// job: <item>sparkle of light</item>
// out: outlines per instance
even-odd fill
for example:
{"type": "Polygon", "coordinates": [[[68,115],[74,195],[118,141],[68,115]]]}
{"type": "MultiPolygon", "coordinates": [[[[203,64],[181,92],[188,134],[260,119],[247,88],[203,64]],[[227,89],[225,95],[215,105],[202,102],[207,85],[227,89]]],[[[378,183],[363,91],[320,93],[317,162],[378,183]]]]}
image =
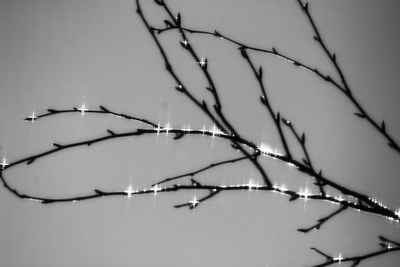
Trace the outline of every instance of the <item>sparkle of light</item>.
{"type": "Polygon", "coordinates": [[[213,139],[216,135],[217,136],[223,133],[222,132],[215,124],[213,126],[209,131],[212,135],[213,139]]]}
{"type": "Polygon", "coordinates": [[[305,189],[301,188],[298,193],[300,196],[304,197],[305,200],[307,200],[307,199],[311,194],[312,193],[309,189],[308,187],[304,188],[305,189]]]}
{"type": "Polygon", "coordinates": [[[248,184],[245,186],[248,186],[249,190],[254,189],[256,189],[260,187],[259,183],[254,180],[251,178],[250,177],[248,184]]]}
{"type": "Polygon", "coordinates": [[[163,187],[161,187],[157,184],[155,185],[150,189],[155,193],[153,194],[156,194],[163,189],[161,188],[163,187]]]}
{"type": "Polygon", "coordinates": [[[203,135],[204,135],[204,134],[207,130],[205,126],[206,125],[203,125],[201,131],[203,135]]]}
{"type": "Polygon", "coordinates": [[[191,206],[191,207],[195,207],[196,206],[200,203],[196,198],[196,196],[194,196],[192,200],[189,201],[189,202],[191,206]]]}
{"type": "Polygon", "coordinates": [[[205,58],[203,57],[201,57],[201,59],[199,63],[200,66],[202,67],[206,66],[207,63],[205,58]]]}
{"type": "Polygon", "coordinates": [[[88,109],[85,103],[84,103],[78,108],[78,112],[79,110],[82,114],[83,116],[85,112],[90,110],[89,109],[89,107],[88,109]]]}
{"type": "Polygon", "coordinates": [[[9,165],[6,160],[7,159],[3,158],[1,163],[0,164],[2,166],[2,170],[3,169],[7,166],[9,165]]]}
{"type": "Polygon", "coordinates": [[[170,130],[172,130],[172,128],[169,122],[167,122],[164,127],[163,129],[164,129],[167,135],[168,135],[170,130]]]}
{"type": "Polygon", "coordinates": [[[341,261],[345,258],[343,258],[341,253],[340,252],[338,256],[333,258],[333,259],[339,263],[340,265],[341,261]]]}
{"type": "Polygon", "coordinates": [[[34,120],[38,119],[38,118],[35,113],[36,112],[32,112],[32,114],[27,117],[30,121],[32,121],[33,124],[34,120]]]}
{"type": "Polygon", "coordinates": [[[127,186],[129,187],[123,192],[126,193],[128,198],[131,198],[132,194],[135,192],[132,187],[132,185],[127,186]]]}
{"type": "Polygon", "coordinates": [[[163,129],[161,127],[159,123],[157,126],[157,128],[155,128],[155,129],[157,133],[157,135],[159,135],[161,130],[163,129]]]}
{"type": "Polygon", "coordinates": [[[182,129],[182,131],[186,132],[190,132],[192,130],[189,124],[188,125],[184,125],[182,129]]]}

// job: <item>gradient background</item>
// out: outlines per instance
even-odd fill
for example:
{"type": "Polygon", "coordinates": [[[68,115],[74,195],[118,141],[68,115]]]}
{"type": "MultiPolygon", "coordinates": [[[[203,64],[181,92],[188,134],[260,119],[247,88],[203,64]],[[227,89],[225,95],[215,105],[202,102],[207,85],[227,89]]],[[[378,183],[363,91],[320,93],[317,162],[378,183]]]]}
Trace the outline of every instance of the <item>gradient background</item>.
{"type": "MultiPolygon", "coordinates": [[[[348,210],[316,231],[305,235],[298,233],[296,229],[314,224],[317,219],[330,213],[336,206],[320,202],[302,201],[288,202],[287,197],[263,192],[240,192],[222,193],[193,210],[174,209],[173,205],[191,200],[194,192],[123,198],[105,198],[87,202],[46,205],[17,199],[5,190],[0,190],[0,266],[305,266],[325,260],[308,248],[314,246],[332,255],[352,256],[378,248],[377,234],[400,240],[400,225],[379,217],[348,210]]],[[[12,161],[50,148],[53,142],[67,143],[103,135],[108,127],[118,131],[133,129],[139,125],[110,117],[70,114],[28,123],[21,120],[34,111],[41,114],[48,108],[69,108],[83,104],[95,108],[101,104],[111,109],[179,127],[190,123],[191,127],[212,126],[206,117],[173,89],[175,85],[164,69],[160,55],[138,16],[132,0],[109,1],[93,0],[0,0],[0,156],[12,161]]],[[[251,53],[255,63],[263,65],[265,81],[274,107],[306,134],[314,165],[336,181],[382,200],[391,207],[400,207],[399,186],[400,158],[369,125],[352,115],[355,110],[339,92],[313,75],[271,56],[251,53]]],[[[141,188],[161,178],[193,170],[215,161],[237,156],[228,143],[207,137],[187,137],[175,142],[170,136],[131,138],[70,150],[39,161],[29,167],[21,166],[7,170],[4,175],[18,190],[51,197],[84,194],[95,188],[107,190],[124,190],[129,184],[141,188]]],[[[388,131],[400,142],[399,89],[400,5],[398,0],[311,1],[311,10],[330,48],[335,51],[355,95],[375,119],[385,119],[388,131]]],[[[310,26],[295,1],[170,0],[170,8],[182,14],[183,25],[212,30],[216,29],[246,43],[268,48],[274,46],[285,53],[329,73],[334,73],[332,67],[312,38],[310,26]]],[[[277,136],[265,111],[259,103],[259,89],[236,47],[212,37],[194,36],[190,40],[200,54],[206,56],[220,92],[226,114],[243,135],[257,142],[264,142],[280,149],[277,136]]],[[[210,99],[204,89],[206,84],[198,68],[179,46],[177,34],[171,32],[161,37],[174,66],[197,96],[210,99]]],[[[248,182],[249,178],[260,179],[250,163],[244,162],[206,172],[197,179],[224,184],[248,182]]],[[[313,183],[278,162],[265,159],[263,163],[273,180],[296,189],[313,183]]],[[[162,25],[164,13],[150,1],[145,1],[142,8],[152,24],[162,25]]],[[[400,254],[395,253],[365,262],[362,266],[399,266],[400,254]]]]}

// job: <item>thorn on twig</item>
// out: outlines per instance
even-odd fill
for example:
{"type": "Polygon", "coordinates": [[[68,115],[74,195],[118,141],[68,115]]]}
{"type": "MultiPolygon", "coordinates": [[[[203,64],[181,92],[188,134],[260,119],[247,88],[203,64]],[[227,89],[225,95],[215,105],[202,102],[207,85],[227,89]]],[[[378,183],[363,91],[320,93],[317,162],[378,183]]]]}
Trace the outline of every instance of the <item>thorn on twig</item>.
{"type": "Polygon", "coordinates": [[[385,123],[386,122],[382,121],[381,126],[382,131],[385,132],[386,132],[386,128],[385,123]]]}
{"type": "Polygon", "coordinates": [[[263,71],[262,66],[259,67],[258,76],[259,80],[261,80],[263,75],[263,71]]]}
{"type": "Polygon", "coordinates": [[[360,113],[355,112],[354,114],[359,117],[361,118],[365,118],[365,115],[364,115],[360,113]]]}
{"type": "Polygon", "coordinates": [[[260,96],[260,101],[265,105],[267,105],[267,102],[264,96],[260,96]]]}
{"type": "Polygon", "coordinates": [[[103,111],[107,113],[110,113],[110,111],[106,108],[104,106],[100,105],[99,108],[103,111]]]}
{"type": "Polygon", "coordinates": [[[318,41],[319,43],[320,39],[320,38],[316,36],[313,36],[314,40],[318,41]]]}
{"type": "Polygon", "coordinates": [[[186,40],[180,41],[181,46],[186,49],[188,48],[190,44],[188,40],[184,39],[186,40]]]}
{"type": "Polygon", "coordinates": [[[94,189],[94,192],[98,195],[104,195],[105,193],[103,191],[96,189],[94,189]]]}
{"type": "Polygon", "coordinates": [[[305,165],[310,166],[310,163],[307,159],[303,158],[302,160],[305,165]]]}
{"type": "Polygon", "coordinates": [[[301,64],[299,62],[295,61],[293,61],[293,64],[296,66],[300,66],[301,64]]]}
{"type": "Polygon", "coordinates": [[[168,20],[164,20],[164,22],[166,26],[167,29],[172,28],[174,27],[172,23],[168,20]]]}
{"type": "Polygon", "coordinates": [[[331,79],[330,75],[326,75],[325,77],[324,75],[324,80],[328,82],[331,82],[332,81],[332,77],[331,79]]]}
{"type": "Polygon", "coordinates": [[[336,54],[334,52],[332,55],[332,60],[335,61],[336,61],[336,54]]]}
{"type": "Polygon", "coordinates": [[[190,179],[192,183],[192,185],[197,186],[201,186],[201,183],[192,178],[190,179]]]}
{"type": "Polygon", "coordinates": [[[278,124],[280,121],[280,114],[278,111],[276,115],[275,114],[275,119],[278,124]]]}
{"type": "Polygon", "coordinates": [[[53,147],[54,146],[58,148],[62,148],[63,146],[59,144],[55,143],[53,143],[53,147]]]}
{"type": "Polygon", "coordinates": [[[45,199],[40,202],[43,204],[50,204],[54,202],[53,200],[47,200],[45,199]]]}
{"type": "Polygon", "coordinates": [[[181,25],[181,17],[180,13],[177,13],[175,20],[176,20],[176,24],[179,28],[181,25]]]}
{"type": "Polygon", "coordinates": [[[307,2],[303,4],[303,6],[304,10],[308,11],[308,7],[309,3],[307,2]]]}
{"type": "Polygon", "coordinates": [[[248,55],[246,51],[246,48],[242,46],[239,48],[239,49],[243,58],[248,59],[248,55]]]}
{"type": "Polygon", "coordinates": [[[59,110],[52,109],[48,109],[46,110],[50,113],[57,113],[58,111],[59,110]]]}
{"type": "Polygon", "coordinates": [[[212,92],[216,91],[212,89],[213,88],[207,87],[206,88],[207,90],[211,92],[212,92]]]}
{"type": "Polygon", "coordinates": [[[28,161],[27,162],[26,164],[28,165],[32,164],[35,160],[37,158],[32,158],[28,161]]]}
{"type": "Polygon", "coordinates": [[[276,48],[272,47],[272,50],[274,54],[278,54],[278,52],[276,48]]]}
{"type": "Polygon", "coordinates": [[[115,136],[116,135],[112,130],[108,129],[107,128],[107,132],[112,136],[115,136]]]}
{"type": "Polygon", "coordinates": [[[282,121],[285,125],[290,126],[291,124],[292,123],[288,120],[284,118],[281,118],[282,121]]]}
{"type": "Polygon", "coordinates": [[[162,0],[154,0],[155,3],[161,6],[165,5],[164,4],[164,1],[162,0]]]}
{"type": "Polygon", "coordinates": [[[177,140],[183,137],[184,135],[184,133],[182,132],[176,132],[174,137],[172,138],[175,140],[177,140]]]}
{"type": "Polygon", "coordinates": [[[301,138],[301,142],[303,146],[305,143],[305,133],[303,131],[301,138]]]}
{"type": "Polygon", "coordinates": [[[207,110],[208,109],[207,104],[205,100],[202,100],[202,104],[201,104],[203,109],[207,110]]]}
{"type": "Polygon", "coordinates": [[[175,89],[180,92],[184,92],[184,87],[180,84],[177,86],[175,86],[175,89]]]}
{"type": "Polygon", "coordinates": [[[290,196],[292,197],[289,198],[289,201],[293,201],[299,198],[299,195],[298,194],[294,194],[290,196]]]}
{"type": "Polygon", "coordinates": [[[333,258],[325,253],[321,251],[320,250],[313,247],[310,248],[310,249],[325,257],[327,261],[333,261],[333,258]]]}
{"type": "Polygon", "coordinates": [[[213,35],[217,37],[221,37],[221,34],[216,30],[214,30],[213,35]]]}

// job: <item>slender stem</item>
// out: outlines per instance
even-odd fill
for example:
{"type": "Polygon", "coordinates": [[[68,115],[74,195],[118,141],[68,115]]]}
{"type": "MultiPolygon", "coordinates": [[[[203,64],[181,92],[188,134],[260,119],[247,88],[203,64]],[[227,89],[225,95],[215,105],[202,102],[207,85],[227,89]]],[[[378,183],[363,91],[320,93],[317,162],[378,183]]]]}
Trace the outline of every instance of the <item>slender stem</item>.
{"type": "Polygon", "coordinates": [[[281,142],[283,146],[285,151],[285,155],[290,159],[292,158],[285,136],[282,130],[281,123],[280,115],[278,111],[277,114],[273,109],[268,97],[266,91],[263,81],[263,72],[261,66],[259,70],[260,71],[257,71],[250,57],[247,53],[245,48],[241,46],[240,50],[241,50],[242,57],[243,56],[250,67],[259,85],[262,95],[260,99],[261,99],[261,103],[266,107],[272,119],[279,134],[281,142]]]}
{"type": "Polygon", "coordinates": [[[380,123],[376,122],[367,112],[358,101],[355,97],[339,64],[335,53],[331,52],[328,48],[325,41],[322,37],[318,28],[310,12],[308,2],[305,3],[301,0],[296,0],[305,14],[315,34],[314,39],[320,46],[326,55],[333,65],[341,80],[343,87],[338,87],[347,97],[353,104],[357,109],[358,113],[354,113],[360,118],[365,119],[387,140],[389,146],[400,154],[400,147],[390,134],[386,130],[385,122],[383,121],[380,123]]]}
{"type": "MultiPolygon", "coordinates": [[[[214,163],[212,163],[207,166],[194,171],[188,172],[178,175],[166,178],[153,184],[152,185],[152,186],[159,185],[164,183],[173,181],[181,178],[188,177],[193,177],[198,174],[205,171],[222,165],[235,163],[243,160],[248,159],[248,156],[243,156],[237,158],[221,161],[214,163]]],[[[251,157],[256,157],[260,155],[259,151],[258,153],[252,154],[251,157]]]]}
{"type": "Polygon", "coordinates": [[[341,255],[338,257],[333,257],[325,253],[320,250],[315,248],[311,248],[311,249],[325,258],[327,260],[323,263],[312,266],[315,267],[319,267],[328,266],[345,262],[349,262],[353,264],[350,266],[356,266],[360,264],[364,260],[382,255],[398,251],[400,251],[400,247],[398,243],[390,240],[381,236],[379,237],[382,241],[382,237],[385,241],[385,243],[381,243],[381,249],[377,250],[364,254],[356,256],[350,257],[342,257],[341,255]]]}
{"type": "Polygon", "coordinates": [[[347,209],[347,206],[344,204],[342,204],[341,207],[327,216],[322,218],[318,219],[317,223],[307,228],[302,228],[298,229],[298,231],[303,233],[307,233],[312,230],[319,230],[321,226],[333,217],[337,215],[346,209],[347,209]]]}

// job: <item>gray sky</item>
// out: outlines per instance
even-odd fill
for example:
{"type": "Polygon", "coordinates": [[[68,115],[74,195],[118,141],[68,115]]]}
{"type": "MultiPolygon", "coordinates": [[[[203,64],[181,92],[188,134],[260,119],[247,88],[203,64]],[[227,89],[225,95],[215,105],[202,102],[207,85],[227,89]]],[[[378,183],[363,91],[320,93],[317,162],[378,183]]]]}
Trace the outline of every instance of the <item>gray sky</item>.
{"type": "MultiPolygon", "coordinates": [[[[376,249],[378,245],[377,235],[384,235],[400,240],[399,225],[382,218],[350,210],[326,224],[320,231],[302,235],[295,229],[311,225],[337,207],[330,204],[301,200],[289,203],[286,196],[260,192],[223,193],[193,210],[174,209],[173,205],[193,199],[194,192],[126,198],[106,198],[92,201],[44,206],[37,203],[17,199],[5,190],[0,190],[0,266],[305,266],[325,260],[308,249],[313,246],[335,255],[350,256],[376,249]]],[[[189,124],[193,128],[213,126],[203,114],[175,90],[173,80],[167,74],[157,49],[136,13],[133,1],[0,0],[0,157],[12,161],[50,148],[53,142],[66,143],[103,135],[108,127],[118,131],[133,129],[139,125],[110,117],[70,114],[41,120],[31,124],[22,120],[27,114],[44,112],[48,108],[70,108],[85,103],[90,109],[102,104],[112,109],[179,127],[189,124]]],[[[399,189],[400,159],[369,125],[352,115],[355,110],[341,93],[312,75],[274,57],[253,53],[252,58],[263,66],[266,85],[274,107],[306,133],[313,163],[335,181],[380,199],[392,207],[400,207],[399,189]]],[[[72,150],[41,160],[29,167],[23,166],[6,171],[6,178],[20,191],[49,196],[70,196],[87,193],[96,188],[107,190],[123,190],[130,184],[141,189],[159,179],[199,168],[215,161],[238,156],[225,141],[203,137],[186,137],[178,141],[161,135],[120,140],[72,150]]],[[[388,131],[399,141],[400,134],[398,77],[400,73],[398,48],[400,44],[400,5],[397,0],[311,1],[311,10],[330,48],[335,52],[355,95],[375,119],[386,121],[388,131]]],[[[335,72],[312,37],[310,26],[295,1],[170,0],[171,9],[181,12],[184,26],[210,30],[216,29],[246,43],[267,48],[275,47],[289,55],[329,73],[335,72]]],[[[258,143],[264,142],[280,150],[279,140],[259,100],[259,89],[236,47],[221,40],[202,36],[190,36],[192,43],[200,54],[206,56],[220,92],[225,112],[242,134],[258,143]]],[[[206,84],[197,67],[179,46],[177,33],[167,33],[162,38],[173,65],[198,97],[210,99],[204,88],[206,84]]],[[[197,179],[221,184],[244,183],[251,178],[261,180],[251,164],[241,163],[206,172],[197,179]]],[[[265,158],[263,163],[273,180],[295,188],[311,186],[312,182],[278,162],[265,158]]],[[[150,1],[144,1],[144,12],[152,24],[161,25],[165,15],[150,1]]],[[[361,266],[398,266],[399,253],[366,262],[361,266]]],[[[199,198],[204,192],[195,192],[199,198]]]]}

